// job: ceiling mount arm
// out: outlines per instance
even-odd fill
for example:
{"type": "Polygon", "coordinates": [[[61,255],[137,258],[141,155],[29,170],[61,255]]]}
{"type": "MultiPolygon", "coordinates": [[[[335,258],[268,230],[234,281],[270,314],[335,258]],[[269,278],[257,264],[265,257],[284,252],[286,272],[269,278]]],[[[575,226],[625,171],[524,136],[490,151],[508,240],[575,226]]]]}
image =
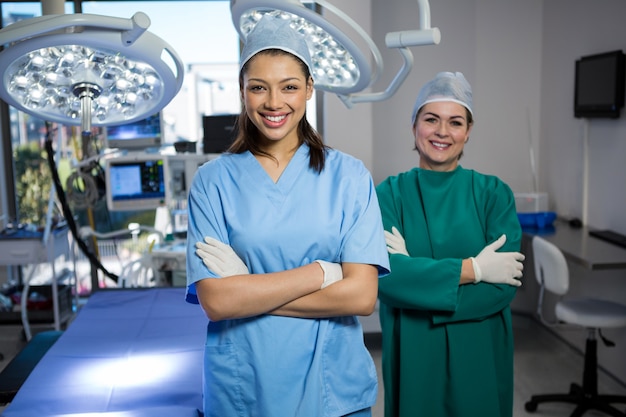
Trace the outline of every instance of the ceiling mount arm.
{"type": "Polygon", "coordinates": [[[401,48],[397,50],[403,57],[404,63],[388,87],[383,92],[353,94],[349,95],[338,95],[339,98],[349,110],[352,108],[354,104],[368,102],[374,102],[383,101],[393,96],[400,86],[411,72],[413,61],[413,56],[408,48],[401,48]]]}
{"type": "Polygon", "coordinates": [[[150,19],[144,12],[136,12],[131,19],[91,14],[78,14],[46,15],[34,18],[27,19],[16,22],[4,28],[0,32],[0,44],[5,44],[39,36],[45,36],[65,32],[75,32],[79,28],[107,29],[108,30],[133,33],[140,26],[145,25],[147,18],[147,23],[146,30],[150,23],[150,19]]]}
{"type": "Polygon", "coordinates": [[[383,101],[393,96],[400,86],[406,79],[412,70],[413,62],[413,55],[409,48],[415,46],[436,45],[440,43],[441,37],[439,29],[430,27],[430,8],[427,0],[418,0],[419,13],[420,19],[420,29],[394,32],[387,33],[385,39],[386,47],[396,49],[402,55],[403,61],[402,66],[387,88],[383,92],[371,93],[365,93],[345,95],[338,95],[346,107],[350,108],[357,103],[383,101]]]}
{"type": "Polygon", "coordinates": [[[132,16],[130,20],[132,27],[131,29],[126,31],[122,32],[122,39],[125,45],[131,45],[147,30],[151,23],[150,19],[146,14],[141,12],[137,12],[132,16]]]}

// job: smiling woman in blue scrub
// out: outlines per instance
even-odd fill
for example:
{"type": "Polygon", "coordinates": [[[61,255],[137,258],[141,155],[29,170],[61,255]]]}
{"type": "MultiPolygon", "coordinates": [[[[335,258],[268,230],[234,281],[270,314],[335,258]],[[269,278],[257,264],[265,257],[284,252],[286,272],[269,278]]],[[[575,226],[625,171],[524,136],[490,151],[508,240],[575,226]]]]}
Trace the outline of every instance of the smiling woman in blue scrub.
{"type": "Polygon", "coordinates": [[[419,167],[385,180],[377,188],[393,272],[379,282],[380,313],[383,341],[383,373],[386,417],[505,417],[513,415],[513,336],[509,306],[521,281],[524,256],[519,251],[522,233],[516,212],[513,194],[508,186],[496,177],[463,168],[458,164],[473,125],[471,87],[461,73],[442,72],[420,89],[412,115],[415,146],[420,158],[419,167]]]}
{"type": "Polygon", "coordinates": [[[376,303],[378,278],[388,272],[388,259],[378,202],[370,173],[359,160],[325,146],[319,134],[306,122],[305,107],[313,92],[310,57],[304,38],[293,31],[287,22],[266,15],[248,37],[241,56],[240,85],[243,108],[238,120],[238,135],[228,152],[200,167],[190,189],[187,261],[188,301],[201,304],[209,319],[204,362],[204,416],[318,417],[369,416],[377,395],[377,376],[373,361],[364,344],[362,330],[356,316],[372,314],[376,303]]]}

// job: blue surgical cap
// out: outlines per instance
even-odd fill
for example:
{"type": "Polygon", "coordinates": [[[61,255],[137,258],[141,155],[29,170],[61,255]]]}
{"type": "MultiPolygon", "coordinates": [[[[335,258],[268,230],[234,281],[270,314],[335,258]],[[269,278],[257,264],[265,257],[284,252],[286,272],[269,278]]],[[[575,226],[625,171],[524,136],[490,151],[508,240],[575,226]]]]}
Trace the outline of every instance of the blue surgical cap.
{"type": "Polygon", "coordinates": [[[413,109],[412,118],[412,124],[414,125],[419,111],[425,104],[435,102],[449,101],[457,103],[467,108],[473,116],[472,105],[472,91],[470,85],[461,72],[440,72],[431,80],[424,85],[419,92],[413,109]]]}
{"type": "Polygon", "coordinates": [[[245,44],[240,57],[240,71],[249,60],[258,53],[264,50],[273,49],[279,49],[294,55],[306,64],[311,75],[313,74],[310,53],[304,36],[300,34],[291,28],[289,20],[284,19],[265,14],[247,36],[245,40],[245,44]]]}

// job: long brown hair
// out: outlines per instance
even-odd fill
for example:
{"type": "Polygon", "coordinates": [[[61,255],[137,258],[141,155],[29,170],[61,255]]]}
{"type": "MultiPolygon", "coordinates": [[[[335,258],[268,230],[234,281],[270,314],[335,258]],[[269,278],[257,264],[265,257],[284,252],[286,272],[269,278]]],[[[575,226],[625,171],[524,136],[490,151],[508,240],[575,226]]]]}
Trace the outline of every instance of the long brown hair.
{"type": "MultiPolygon", "coordinates": [[[[263,155],[273,159],[273,156],[262,150],[259,145],[260,139],[260,134],[257,128],[247,115],[245,104],[242,100],[242,109],[237,121],[237,135],[232,145],[228,148],[228,152],[233,153],[242,153],[248,151],[255,155],[263,155]]],[[[331,148],[324,144],[321,136],[308,122],[305,114],[299,122],[297,130],[299,145],[306,143],[309,147],[310,151],[309,156],[309,167],[315,170],[319,173],[323,170],[325,162],[326,151],[331,148]]],[[[305,76],[305,79],[309,80],[311,76],[308,67],[304,62],[294,55],[279,49],[269,49],[261,51],[257,54],[266,54],[272,56],[290,56],[298,61],[305,76]]],[[[243,65],[239,75],[239,79],[240,89],[243,89],[243,76],[248,70],[251,59],[243,65]]]]}

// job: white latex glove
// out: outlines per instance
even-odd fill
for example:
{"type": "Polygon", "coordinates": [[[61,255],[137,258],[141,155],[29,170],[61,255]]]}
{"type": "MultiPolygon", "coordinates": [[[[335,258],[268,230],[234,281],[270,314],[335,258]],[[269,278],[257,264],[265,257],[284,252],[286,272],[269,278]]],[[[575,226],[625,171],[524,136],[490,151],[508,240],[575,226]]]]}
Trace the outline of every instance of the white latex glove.
{"type": "Polygon", "coordinates": [[[209,269],[220,277],[225,277],[235,275],[242,275],[249,274],[249,269],[230,246],[210,237],[205,237],[204,242],[196,242],[196,253],[203,261],[203,262],[209,269]]]}
{"type": "Polygon", "coordinates": [[[392,232],[384,231],[385,239],[387,246],[388,252],[391,254],[401,254],[407,256],[409,256],[403,236],[400,233],[395,226],[392,226],[392,232]]]}
{"type": "Polygon", "coordinates": [[[503,234],[500,238],[485,247],[475,258],[471,258],[475,276],[475,283],[482,281],[492,283],[507,284],[520,287],[523,267],[522,261],[526,258],[524,255],[518,252],[495,252],[503,246],[506,240],[506,235],[503,234]]]}
{"type": "Polygon", "coordinates": [[[337,263],[333,263],[321,260],[315,260],[321,267],[324,273],[324,280],[322,284],[321,289],[323,289],[332,284],[343,279],[343,273],[341,265],[337,263]]]}

